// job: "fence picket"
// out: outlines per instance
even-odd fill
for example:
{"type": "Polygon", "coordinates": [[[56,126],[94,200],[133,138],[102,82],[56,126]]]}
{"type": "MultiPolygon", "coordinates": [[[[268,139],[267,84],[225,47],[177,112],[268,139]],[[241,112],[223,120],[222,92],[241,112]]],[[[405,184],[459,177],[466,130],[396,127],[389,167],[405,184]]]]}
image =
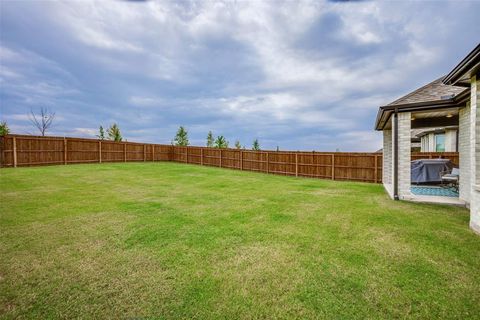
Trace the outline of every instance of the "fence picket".
{"type": "Polygon", "coordinates": [[[68,152],[67,147],[67,140],[65,136],[64,139],[64,151],[63,149],[64,153],[64,165],[68,164],[67,163],[68,152]]]}
{"type": "Polygon", "coordinates": [[[17,165],[17,152],[16,137],[13,137],[13,165],[16,169],[17,165]]]}

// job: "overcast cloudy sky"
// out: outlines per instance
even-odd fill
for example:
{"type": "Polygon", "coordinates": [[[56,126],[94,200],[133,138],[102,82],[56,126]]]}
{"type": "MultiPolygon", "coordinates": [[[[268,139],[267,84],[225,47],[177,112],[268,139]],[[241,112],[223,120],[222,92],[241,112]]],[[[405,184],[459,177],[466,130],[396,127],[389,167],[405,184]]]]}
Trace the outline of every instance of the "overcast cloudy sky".
{"type": "Polygon", "coordinates": [[[478,43],[480,31],[478,20],[480,1],[424,2],[351,2],[291,1],[283,3],[275,1],[200,2],[148,1],[68,1],[64,2],[38,1],[1,1],[0,92],[0,119],[7,121],[14,133],[36,133],[28,121],[27,113],[42,106],[55,110],[57,116],[51,134],[73,136],[94,136],[100,124],[107,126],[116,121],[129,141],[170,143],[179,125],[187,126],[192,144],[203,145],[208,131],[225,135],[232,145],[236,138],[249,147],[254,138],[258,138],[263,148],[314,150],[373,151],[381,147],[381,136],[372,130],[378,107],[446,73],[478,43]]]}

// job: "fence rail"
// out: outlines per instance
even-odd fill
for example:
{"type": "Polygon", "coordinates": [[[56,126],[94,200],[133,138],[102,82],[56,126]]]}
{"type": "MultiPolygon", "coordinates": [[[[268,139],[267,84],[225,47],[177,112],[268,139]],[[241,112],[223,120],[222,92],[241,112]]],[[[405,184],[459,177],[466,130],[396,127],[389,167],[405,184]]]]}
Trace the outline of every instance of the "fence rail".
{"type": "MultiPolygon", "coordinates": [[[[250,171],[264,172],[264,173],[338,180],[347,180],[380,183],[382,179],[382,153],[317,152],[287,151],[259,151],[235,149],[219,149],[193,146],[185,147],[166,145],[129,142],[116,142],[105,140],[63,137],[46,137],[19,135],[8,135],[0,138],[0,167],[36,166],[40,165],[115,162],[148,161],[169,161],[250,171]]],[[[448,158],[458,165],[459,161],[459,153],[412,153],[412,160],[423,158],[448,158]]]]}

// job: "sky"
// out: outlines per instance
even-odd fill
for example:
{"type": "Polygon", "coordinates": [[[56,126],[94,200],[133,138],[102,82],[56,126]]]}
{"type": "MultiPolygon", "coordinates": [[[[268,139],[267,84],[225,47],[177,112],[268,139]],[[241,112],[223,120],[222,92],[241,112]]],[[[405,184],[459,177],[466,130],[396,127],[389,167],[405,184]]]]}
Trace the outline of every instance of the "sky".
{"type": "Polygon", "coordinates": [[[125,140],[170,144],[179,126],[187,127],[191,145],[204,145],[208,131],[225,136],[232,146],[237,139],[248,148],[257,137],[263,149],[333,151],[374,151],[381,148],[381,134],[373,129],[377,108],[449,72],[480,40],[480,26],[477,20],[480,9],[480,1],[381,1],[287,1],[82,1],[0,1],[0,120],[7,122],[12,132],[19,134],[37,134],[27,115],[44,107],[55,112],[55,119],[49,135],[95,137],[99,127],[118,123],[125,140]]]}

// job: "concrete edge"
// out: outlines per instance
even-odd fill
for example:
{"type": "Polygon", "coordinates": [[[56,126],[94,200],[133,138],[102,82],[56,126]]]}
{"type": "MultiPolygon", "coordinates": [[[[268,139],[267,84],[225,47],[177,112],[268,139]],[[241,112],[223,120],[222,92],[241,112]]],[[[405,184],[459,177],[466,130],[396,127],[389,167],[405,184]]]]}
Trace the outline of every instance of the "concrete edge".
{"type": "Polygon", "coordinates": [[[470,225],[471,230],[475,233],[480,236],[480,225],[477,225],[471,221],[469,225],[470,225]]]}

